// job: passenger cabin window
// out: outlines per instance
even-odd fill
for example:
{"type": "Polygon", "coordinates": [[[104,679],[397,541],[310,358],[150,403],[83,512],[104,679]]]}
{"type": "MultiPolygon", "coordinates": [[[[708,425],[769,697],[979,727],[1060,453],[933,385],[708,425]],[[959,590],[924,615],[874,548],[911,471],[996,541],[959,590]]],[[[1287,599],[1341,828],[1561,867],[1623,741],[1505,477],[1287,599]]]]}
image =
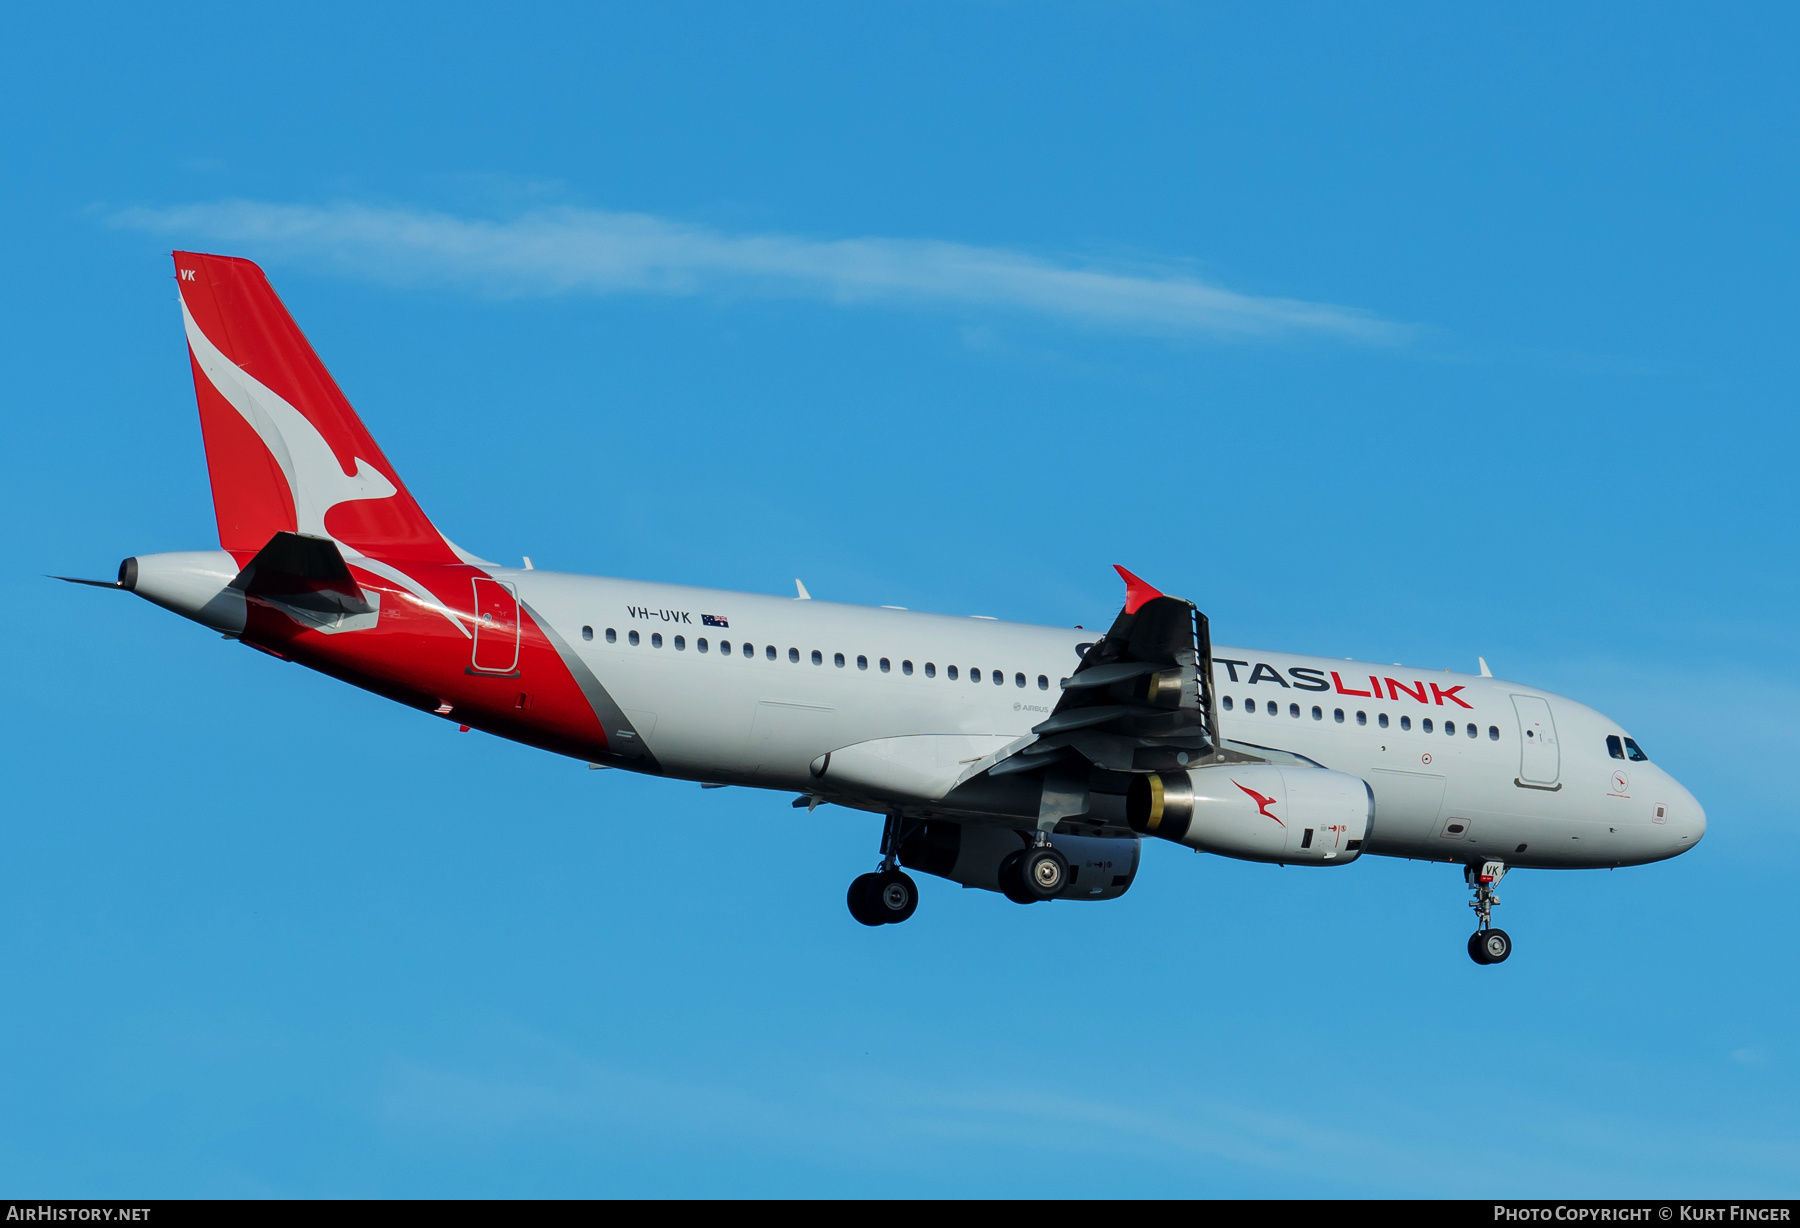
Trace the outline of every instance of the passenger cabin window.
{"type": "Polygon", "coordinates": [[[1314,705],[1311,710],[1312,719],[1316,721],[1321,721],[1323,717],[1323,711],[1320,706],[1314,705]]]}
{"type": "Polygon", "coordinates": [[[1233,710],[1234,702],[1232,696],[1224,696],[1222,701],[1224,709],[1228,711],[1233,710]]]}
{"type": "Polygon", "coordinates": [[[927,662],[924,667],[924,671],[927,678],[935,678],[936,674],[936,668],[935,663],[927,662]]]}
{"type": "Polygon", "coordinates": [[[1015,686],[1018,688],[1024,688],[1027,684],[1026,676],[1022,673],[1015,673],[1015,686]]]}
{"type": "Polygon", "coordinates": [[[768,661],[775,661],[777,658],[777,649],[773,644],[765,646],[765,656],[768,661]]]}
{"type": "Polygon", "coordinates": [[[1356,722],[1358,726],[1366,726],[1368,722],[1366,712],[1359,710],[1356,714],[1356,722]]]}
{"type": "Polygon", "coordinates": [[[1037,686],[1040,691],[1046,691],[1050,688],[1047,676],[1043,675],[1039,675],[1037,679],[1037,686]]]}
{"type": "Polygon", "coordinates": [[[696,642],[696,647],[699,652],[704,654],[710,650],[707,638],[701,637],[696,642]]]}
{"type": "MultiPolygon", "coordinates": [[[[992,671],[992,681],[995,686],[1004,685],[1005,679],[1003,671],[997,670],[992,671]]],[[[1023,685],[1023,679],[1021,674],[1020,679],[1020,684],[1023,685]]]]}
{"type": "Polygon", "coordinates": [[[816,666],[823,664],[823,657],[821,652],[815,649],[811,651],[810,655],[812,664],[816,666]]]}
{"type": "Polygon", "coordinates": [[[958,668],[954,665],[950,665],[945,668],[948,680],[956,680],[958,677],[958,668]]]}
{"type": "Polygon", "coordinates": [[[1490,740],[1497,742],[1500,736],[1500,732],[1497,726],[1490,726],[1488,732],[1490,740]]]}
{"type": "Polygon", "coordinates": [[[680,635],[676,635],[673,642],[675,648],[679,651],[685,651],[686,647],[685,637],[680,635]]]}
{"type": "Polygon", "coordinates": [[[1298,719],[1301,714],[1300,706],[1296,703],[1290,703],[1289,708],[1291,718],[1298,719]]]}
{"type": "Polygon", "coordinates": [[[1626,736],[1624,743],[1629,761],[1646,762],[1650,759],[1632,738],[1626,736]]]}
{"type": "Polygon", "coordinates": [[[886,673],[891,671],[890,659],[884,657],[879,660],[879,667],[881,672],[886,673]]]}
{"type": "Polygon", "coordinates": [[[661,648],[663,645],[663,638],[659,632],[652,633],[651,643],[654,648],[661,648]]]}
{"type": "Polygon", "coordinates": [[[640,637],[639,632],[634,629],[628,632],[628,640],[631,646],[638,646],[640,642],[640,637]]]}
{"type": "Polygon", "coordinates": [[[787,651],[789,662],[797,664],[800,659],[798,648],[790,647],[787,651]]]}
{"type": "Polygon", "coordinates": [[[1431,718],[1423,718],[1421,726],[1423,732],[1429,734],[1434,732],[1434,725],[1431,718]]]}
{"type": "Polygon", "coordinates": [[[1334,709],[1334,722],[1341,724],[1345,722],[1345,714],[1343,709],[1334,709]]]}
{"type": "Polygon", "coordinates": [[[911,676],[914,671],[913,663],[909,660],[903,660],[902,665],[902,671],[905,676],[911,676]]]}
{"type": "Polygon", "coordinates": [[[1274,701],[1267,701],[1266,707],[1269,716],[1274,716],[1279,714],[1279,705],[1274,701]]]}
{"type": "Polygon", "coordinates": [[[1410,731],[1412,727],[1411,719],[1409,715],[1403,715],[1400,719],[1400,726],[1403,731],[1410,731]]]}
{"type": "Polygon", "coordinates": [[[612,628],[607,628],[605,634],[606,643],[616,643],[617,639],[617,635],[616,630],[612,628]]]}
{"type": "Polygon", "coordinates": [[[593,637],[593,627],[584,625],[582,628],[582,637],[584,641],[592,641],[593,637]]]}
{"type": "Polygon", "coordinates": [[[868,667],[868,658],[864,655],[859,655],[856,660],[858,669],[866,671],[868,667]]]}
{"type": "Polygon", "coordinates": [[[1389,727],[1389,715],[1384,712],[1377,715],[1377,722],[1380,728],[1385,729],[1389,727]]]}

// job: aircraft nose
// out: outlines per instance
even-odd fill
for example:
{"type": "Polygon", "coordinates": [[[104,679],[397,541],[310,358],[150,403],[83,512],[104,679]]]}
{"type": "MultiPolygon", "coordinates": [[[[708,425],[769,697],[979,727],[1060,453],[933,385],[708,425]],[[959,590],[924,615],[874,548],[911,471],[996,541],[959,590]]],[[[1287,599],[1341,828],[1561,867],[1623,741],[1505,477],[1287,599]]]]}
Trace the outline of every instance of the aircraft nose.
{"type": "Polygon", "coordinates": [[[1677,797],[1670,819],[1670,835],[1679,851],[1684,851],[1699,843],[1706,831],[1707,821],[1704,809],[1687,789],[1676,784],[1677,797]]]}

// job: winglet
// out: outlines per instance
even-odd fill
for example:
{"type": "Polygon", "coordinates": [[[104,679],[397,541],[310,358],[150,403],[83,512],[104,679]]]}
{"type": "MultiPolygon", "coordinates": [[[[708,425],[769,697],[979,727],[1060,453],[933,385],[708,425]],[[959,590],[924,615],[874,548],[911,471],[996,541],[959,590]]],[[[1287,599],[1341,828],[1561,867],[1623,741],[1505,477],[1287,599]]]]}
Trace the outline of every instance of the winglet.
{"type": "Polygon", "coordinates": [[[1135,614],[1142,605],[1151,600],[1163,596],[1161,592],[1121,566],[1114,565],[1115,569],[1124,581],[1127,589],[1127,596],[1124,610],[1125,614],[1135,614]]]}

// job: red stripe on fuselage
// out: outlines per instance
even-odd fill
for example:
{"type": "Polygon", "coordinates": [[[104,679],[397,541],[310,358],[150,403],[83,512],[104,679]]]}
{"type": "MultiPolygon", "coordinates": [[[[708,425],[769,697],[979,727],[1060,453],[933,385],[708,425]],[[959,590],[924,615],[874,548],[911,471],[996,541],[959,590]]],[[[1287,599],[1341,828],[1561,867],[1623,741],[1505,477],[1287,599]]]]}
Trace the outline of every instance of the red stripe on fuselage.
{"type": "MultiPolygon", "coordinates": [[[[410,591],[351,563],[352,574],[364,591],[380,594],[380,614],[373,628],[328,634],[303,626],[278,608],[251,596],[243,640],[402,703],[429,711],[451,704],[448,720],[575,758],[594,759],[608,754],[607,736],[590,703],[552,643],[524,607],[519,608],[520,645],[517,669],[506,676],[472,671],[472,640],[410,591]]],[[[487,574],[467,564],[435,566],[412,563],[404,569],[468,627],[473,627],[473,578],[487,574]]]]}

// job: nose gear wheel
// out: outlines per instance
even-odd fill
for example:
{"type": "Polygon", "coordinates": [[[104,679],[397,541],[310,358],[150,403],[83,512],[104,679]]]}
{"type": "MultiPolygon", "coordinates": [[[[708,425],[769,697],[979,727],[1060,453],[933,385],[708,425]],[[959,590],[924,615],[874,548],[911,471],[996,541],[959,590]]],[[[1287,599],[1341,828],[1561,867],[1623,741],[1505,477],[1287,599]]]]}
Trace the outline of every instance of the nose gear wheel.
{"type": "Polygon", "coordinates": [[[1478,927],[1468,940],[1468,953],[1473,961],[1482,965],[1498,964],[1505,961],[1513,951],[1510,936],[1503,930],[1492,927],[1490,910],[1501,903],[1493,890],[1508,869],[1503,862],[1490,861],[1465,865],[1465,881],[1475,893],[1475,899],[1468,904],[1477,913],[1478,927]]]}

